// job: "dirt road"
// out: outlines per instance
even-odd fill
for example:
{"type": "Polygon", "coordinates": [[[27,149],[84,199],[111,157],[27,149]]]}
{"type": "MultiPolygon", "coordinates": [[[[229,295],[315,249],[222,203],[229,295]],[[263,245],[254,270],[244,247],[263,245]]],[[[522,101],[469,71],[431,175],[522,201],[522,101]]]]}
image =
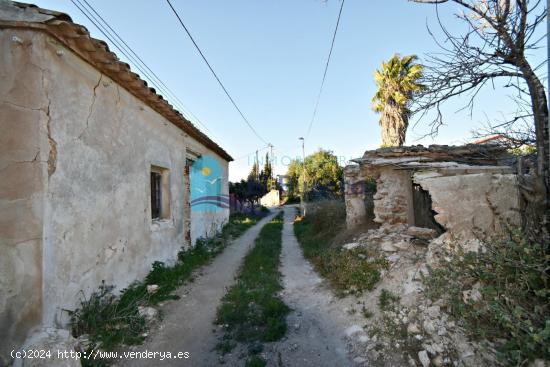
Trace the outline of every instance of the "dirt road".
{"type": "MultiPolygon", "coordinates": [[[[261,356],[268,361],[268,366],[307,367],[361,366],[366,364],[366,360],[353,354],[355,349],[369,341],[362,327],[362,316],[349,312],[356,306],[348,299],[340,299],[335,296],[303,256],[293,230],[293,223],[296,207],[288,206],[284,209],[283,245],[281,257],[281,270],[284,288],[281,294],[285,303],[293,309],[287,319],[288,333],[281,341],[266,344],[261,356]]],[[[166,304],[163,309],[164,319],[152,332],[145,344],[135,351],[170,352],[174,355],[180,352],[189,352],[190,359],[167,359],[163,360],[139,359],[123,361],[120,366],[149,366],[153,365],[172,366],[221,366],[220,358],[214,348],[221,333],[213,323],[221,299],[234,281],[235,274],[262,227],[273,217],[275,213],[263,219],[232,244],[211,264],[205,267],[193,282],[182,287],[177,293],[183,298],[166,304]]],[[[244,366],[246,352],[238,348],[223,358],[223,366],[244,366]]]]}
{"type": "Polygon", "coordinates": [[[162,361],[149,359],[131,359],[120,363],[121,366],[215,366],[219,365],[217,354],[213,349],[217,343],[213,332],[216,310],[227,288],[232,285],[237,270],[261,229],[275,214],[271,214],[264,218],[226,248],[213,262],[202,269],[193,282],[187,284],[178,290],[179,300],[167,303],[162,310],[164,317],[159,326],[153,329],[145,344],[136,349],[136,351],[169,352],[175,355],[179,352],[189,352],[189,359],[166,359],[162,361]]]}
{"type": "Polygon", "coordinates": [[[359,358],[355,362],[349,352],[354,342],[361,340],[366,343],[366,336],[360,327],[362,318],[347,312],[352,306],[345,300],[336,298],[303,256],[293,230],[293,221],[296,214],[296,208],[287,206],[285,210],[283,233],[283,245],[281,261],[281,269],[284,284],[283,299],[293,310],[287,319],[288,327],[287,336],[281,341],[266,348],[270,366],[300,367],[317,366],[315,367],[351,366],[362,365],[365,361],[359,358]]]}

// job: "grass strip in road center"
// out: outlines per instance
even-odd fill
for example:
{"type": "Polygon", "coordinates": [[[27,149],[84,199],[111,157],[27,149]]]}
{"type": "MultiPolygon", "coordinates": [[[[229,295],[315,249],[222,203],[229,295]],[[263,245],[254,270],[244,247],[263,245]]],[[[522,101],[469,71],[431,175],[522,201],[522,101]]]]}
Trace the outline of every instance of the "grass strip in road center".
{"type": "Polygon", "coordinates": [[[235,285],[232,286],[224,297],[218,310],[216,323],[224,328],[224,333],[216,349],[222,354],[229,353],[238,343],[247,344],[248,355],[247,366],[262,366],[266,363],[260,356],[265,342],[273,342],[281,339],[287,332],[286,315],[291,311],[277,294],[282,290],[281,277],[279,270],[282,240],[283,214],[282,212],[264,226],[255,242],[254,248],[247,254],[237,276],[235,285]]]}

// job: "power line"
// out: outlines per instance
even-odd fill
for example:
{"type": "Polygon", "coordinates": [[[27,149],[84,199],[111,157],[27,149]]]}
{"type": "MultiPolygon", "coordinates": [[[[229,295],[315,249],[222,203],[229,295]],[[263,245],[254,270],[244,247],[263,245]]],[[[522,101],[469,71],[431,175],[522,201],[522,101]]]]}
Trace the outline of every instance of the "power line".
{"type": "Polygon", "coordinates": [[[215,72],[207,59],[194,39],[190,32],[186,26],[183,22],[180,16],[169,0],[165,0],[168,4],[177,18],[179,22],[187,34],[202,58],[217,81],[227,96],[242,118],[251,130],[263,143],[268,144],[266,140],[260,136],[238,106],[218,76],[215,72]]]}
{"type": "Polygon", "coordinates": [[[326,63],[319,92],[317,98],[311,120],[306,134],[306,139],[309,135],[316,116],[319,104],[325,81],[333,50],[335,42],[336,37],[338,30],[343,9],[345,1],[346,0],[342,0],[338,16],[337,21],[333,35],[330,49],[326,63]]]}
{"type": "Polygon", "coordinates": [[[177,96],[143,60],[128,44],[93,7],[87,0],[82,0],[86,4],[88,8],[79,0],[70,0],[96,28],[133,64],[136,69],[140,71],[145,78],[164,95],[172,99],[173,105],[181,111],[187,119],[191,120],[190,116],[215,138],[220,141],[204,123],[190,110],[183,103],[177,96]]]}
{"type": "MultiPolygon", "coordinates": [[[[129,51],[124,47],[123,47],[116,37],[112,35],[86,7],[78,0],[70,0],[88,19],[125,57],[133,64],[135,68],[141,72],[145,78],[149,80],[150,84],[154,86],[165,93],[163,89],[159,87],[149,73],[143,69],[142,69],[141,65],[137,62],[135,57],[127,53],[129,51]]],[[[97,13],[92,7],[92,9],[97,15],[97,13]]],[[[110,26],[107,24],[108,28],[110,26]]]]}
{"type": "MultiPolygon", "coordinates": [[[[160,79],[154,71],[150,69],[140,56],[136,54],[133,50],[124,40],[109,24],[89,3],[87,0],[83,0],[88,6],[99,18],[114,34],[126,47],[139,61],[155,78],[156,80],[168,90],[169,90],[168,86],[160,79]]],[[[172,96],[180,102],[176,95],[172,96]]]]}
{"type": "Polygon", "coordinates": [[[173,103],[176,107],[184,112],[184,117],[189,118],[185,113],[194,117],[196,121],[208,131],[211,133],[210,129],[200,121],[198,117],[193,114],[169,88],[138,55],[109,24],[86,0],[83,0],[88,6],[114,34],[114,35],[104,28],[96,17],[87,10],[83,4],[78,0],[76,0],[80,5],[79,7],[74,0],[71,0],[76,7],[85,15],[104,36],[108,38],[111,42],[121,53],[125,55],[130,62],[148,79],[150,83],[167,96],[171,96],[178,103],[173,103]],[[140,63],[146,68],[149,72],[143,69],[140,63]],[[156,81],[163,86],[158,85],[156,81]],[[126,47],[122,47],[123,43],[126,47]],[[154,78],[149,74],[151,73],[154,77],[154,78]]]}
{"type": "Polygon", "coordinates": [[[212,131],[187,107],[185,105],[177,96],[158,76],[143,60],[124,40],[109,24],[93,7],[93,6],[89,4],[87,0],[83,0],[88,6],[99,18],[114,34],[126,47],[130,53],[134,55],[139,61],[165,89],[170,96],[179,103],[180,108],[188,114],[209,132],[213,135],[212,131]]]}
{"type": "Polygon", "coordinates": [[[234,159],[234,161],[238,161],[242,159],[246,158],[254,154],[256,154],[256,152],[260,152],[269,148],[272,145],[269,145],[262,147],[255,150],[251,152],[240,156],[234,159]]]}
{"type": "MultiPolygon", "coordinates": [[[[139,59],[144,66],[152,72],[152,71],[127,44],[97,12],[87,1],[86,3],[97,16],[106,24],[108,28],[112,30],[115,35],[111,34],[101,23],[96,16],[95,16],[78,0],[70,0],[88,19],[125,57],[133,64],[135,68],[139,70],[148,81],[165,95],[169,94],[165,89],[170,90],[166,87],[164,88],[158,85],[154,78],[150,74],[150,73],[143,69],[138,60],[139,59]],[[127,47],[122,46],[121,42],[126,46],[127,47]]],[[[156,76],[155,72],[151,73],[156,76]]],[[[160,80],[158,76],[156,80],[160,80]]],[[[178,105],[175,102],[174,105],[178,105]]]]}

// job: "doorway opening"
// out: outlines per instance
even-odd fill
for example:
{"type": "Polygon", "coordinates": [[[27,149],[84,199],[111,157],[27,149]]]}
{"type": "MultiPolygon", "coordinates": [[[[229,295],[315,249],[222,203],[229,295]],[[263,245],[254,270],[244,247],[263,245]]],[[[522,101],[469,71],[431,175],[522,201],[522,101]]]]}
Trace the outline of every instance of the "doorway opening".
{"type": "Polygon", "coordinates": [[[436,212],[432,208],[432,202],[430,194],[419,185],[414,183],[412,189],[413,197],[414,221],[414,225],[418,227],[429,228],[435,230],[439,236],[446,231],[435,219],[436,212]]]}

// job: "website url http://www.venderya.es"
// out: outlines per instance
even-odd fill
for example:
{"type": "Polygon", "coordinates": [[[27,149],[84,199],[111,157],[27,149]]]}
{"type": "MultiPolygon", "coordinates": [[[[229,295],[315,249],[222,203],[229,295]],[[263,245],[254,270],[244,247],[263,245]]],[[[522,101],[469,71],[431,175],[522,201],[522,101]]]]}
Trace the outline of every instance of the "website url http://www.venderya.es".
{"type": "Polygon", "coordinates": [[[27,350],[13,350],[11,354],[13,359],[49,359],[56,358],[60,360],[65,359],[71,359],[78,360],[82,359],[89,360],[107,360],[105,359],[118,360],[147,359],[163,361],[163,360],[178,359],[190,359],[190,352],[149,351],[147,350],[141,351],[123,351],[125,352],[110,351],[92,350],[80,352],[71,350],[58,350],[54,351],[50,350],[39,350],[29,349],[27,350]]]}

